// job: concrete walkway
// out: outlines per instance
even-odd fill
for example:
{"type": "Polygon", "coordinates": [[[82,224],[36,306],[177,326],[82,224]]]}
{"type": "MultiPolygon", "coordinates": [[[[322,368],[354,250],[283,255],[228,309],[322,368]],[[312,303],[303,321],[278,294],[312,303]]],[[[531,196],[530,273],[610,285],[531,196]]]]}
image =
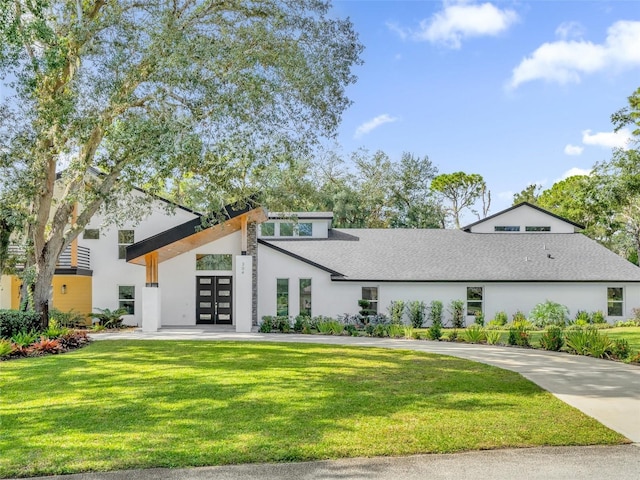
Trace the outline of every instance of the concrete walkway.
{"type": "Polygon", "coordinates": [[[636,443],[640,443],[640,367],[582,356],[539,350],[458,343],[361,337],[311,335],[220,332],[198,328],[175,329],[163,329],[157,333],[129,332],[105,333],[91,335],[96,340],[128,339],[199,340],[224,340],[270,342],[305,343],[375,347],[411,350],[448,355],[488,364],[517,372],[537,384],[563,401],[573,406],[636,443]]]}

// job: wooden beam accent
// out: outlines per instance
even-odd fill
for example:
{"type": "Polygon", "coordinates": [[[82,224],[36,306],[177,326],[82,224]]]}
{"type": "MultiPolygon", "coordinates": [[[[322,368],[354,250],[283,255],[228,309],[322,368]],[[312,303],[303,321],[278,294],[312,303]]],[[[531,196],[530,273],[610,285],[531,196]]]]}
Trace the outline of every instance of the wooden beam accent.
{"type": "MultiPolygon", "coordinates": [[[[70,263],[71,268],[78,268],[78,241],[77,237],[72,240],[71,244],[70,249],[71,256],[70,263]]],[[[75,226],[76,222],[77,222],[78,206],[77,202],[75,202],[72,212],[72,226],[75,226]]]]}
{"type": "Polygon", "coordinates": [[[247,226],[248,220],[246,215],[241,216],[241,247],[242,255],[246,255],[248,242],[247,237],[247,226]]]}
{"type": "Polygon", "coordinates": [[[154,251],[145,255],[146,275],[146,287],[159,287],[158,278],[158,252],[154,251]]]}

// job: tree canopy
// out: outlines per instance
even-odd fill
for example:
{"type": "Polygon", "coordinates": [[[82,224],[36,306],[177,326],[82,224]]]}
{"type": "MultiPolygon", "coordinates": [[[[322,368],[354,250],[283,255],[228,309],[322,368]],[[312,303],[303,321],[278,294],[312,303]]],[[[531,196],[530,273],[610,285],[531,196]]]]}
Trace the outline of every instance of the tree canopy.
{"type": "Polygon", "coordinates": [[[0,108],[0,166],[3,179],[1,190],[19,198],[30,207],[24,229],[30,253],[26,266],[35,270],[34,296],[37,310],[46,312],[46,298],[58,255],[75,238],[99,208],[112,213],[115,220],[132,216],[133,204],[124,208],[118,200],[134,186],[145,185],[153,193],[186,176],[201,177],[206,196],[215,205],[221,202],[219,191],[242,193],[250,167],[260,164],[268,165],[301,152],[308,152],[320,138],[332,136],[349,101],[344,88],[355,81],[351,68],[360,62],[361,46],[350,22],[328,15],[329,3],[321,0],[172,0],[9,0],[0,3],[0,75],[10,83],[15,95],[0,108]],[[76,218],[73,213],[75,204],[81,206],[76,218]],[[100,175],[87,175],[94,168],[100,175]]]}
{"type": "Polygon", "coordinates": [[[450,206],[448,211],[454,223],[456,228],[460,228],[460,214],[465,209],[471,209],[478,199],[483,199],[483,214],[485,217],[489,210],[490,196],[488,201],[484,200],[487,194],[486,184],[482,176],[478,174],[468,174],[464,172],[456,172],[449,174],[443,174],[436,176],[431,184],[431,190],[439,193],[443,198],[450,202],[450,206]]]}

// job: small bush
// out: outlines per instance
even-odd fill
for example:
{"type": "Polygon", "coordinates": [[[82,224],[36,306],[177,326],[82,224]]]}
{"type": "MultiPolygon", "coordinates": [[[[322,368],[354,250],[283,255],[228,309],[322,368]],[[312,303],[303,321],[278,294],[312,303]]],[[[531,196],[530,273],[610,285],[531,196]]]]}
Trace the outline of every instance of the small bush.
{"type": "Polygon", "coordinates": [[[291,330],[291,322],[289,316],[276,316],[273,325],[273,329],[281,333],[289,333],[291,330]]]}
{"type": "Polygon", "coordinates": [[[404,338],[409,339],[418,338],[414,336],[415,333],[413,327],[409,326],[404,326],[406,327],[403,327],[404,338]]]}
{"type": "Polygon", "coordinates": [[[442,336],[442,327],[441,323],[437,322],[435,322],[429,327],[428,332],[428,338],[432,340],[440,340],[442,336]]]}
{"type": "Polygon", "coordinates": [[[39,334],[33,330],[29,332],[20,332],[13,335],[10,340],[15,345],[22,347],[26,347],[30,345],[36,341],[39,337],[39,334]]]}
{"type": "Polygon", "coordinates": [[[271,333],[274,328],[274,323],[275,317],[271,316],[263,316],[262,321],[259,327],[259,332],[262,333],[271,333]]]}
{"type": "Polygon", "coordinates": [[[378,324],[374,326],[372,331],[371,336],[378,337],[389,337],[390,326],[388,325],[382,324],[378,324]]]}
{"type": "Polygon", "coordinates": [[[54,354],[62,352],[63,350],[59,340],[42,337],[37,341],[28,347],[27,350],[28,354],[34,356],[46,354],[54,354]]]}
{"type": "Polygon", "coordinates": [[[54,319],[56,323],[62,327],[71,328],[76,328],[87,325],[87,320],[86,316],[72,310],[68,312],[63,312],[59,310],[55,309],[51,309],[49,313],[50,321],[54,319]]]}
{"type": "Polygon", "coordinates": [[[606,324],[606,318],[603,312],[599,310],[598,311],[594,311],[591,315],[591,322],[594,324],[606,324]]]}
{"type": "Polygon", "coordinates": [[[640,321],[632,319],[624,321],[619,321],[615,322],[615,327],[633,327],[640,326],[640,321]]]}
{"type": "Polygon", "coordinates": [[[638,352],[638,353],[629,359],[630,363],[639,364],[640,364],[640,352],[638,352]]]}
{"type": "Polygon", "coordinates": [[[40,315],[33,311],[4,310],[0,310],[0,338],[4,338],[7,339],[20,332],[39,331],[40,329],[40,315]]]}
{"type": "Polygon", "coordinates": [[[398,325],[403,323],[403,317],[405,309],[405,302],[401,300],[391,302],[388,308],[389,315],[392,324],[396,324],[398,325]]]}
{"type": "Polygon", "coordinates": [[[122,328],[123,316],[127,313],[127,309],[119,308],[113,311],[107,308],[103,309],[98,309],[96,309],[100,311],[91,313],[89,316],[98,320],[98,322],[106,328],[115,329],[122,328]]]}
{"type": "Polygon", "coordinates": [[[514,323],[514,324],[523,322],[527,321],[526,315],[521,311],[518,310],[513,314],[512,319],[512,323],[514,323]]]}
{"type": "Polygon", "coordinates": [[[421,328],[424,322],[426,306],[423,301],[413,301],[408,304],[407,307],[408,314],[411,325],[415,328],[421,328]]]}
{"type": "Polygon", "coordinates": [[[530,335],[526,320],[514,321],[512,326],[509,328],[508,341],[509,345],[526,347],[530,347],[530,335]]]}
{"type": "Polygon", "coordinates": [[[466,342],[473,343],[484,343],[486,340],[486,334],[484,329],[478,324],[474,324],[467,328],[463,333],[463,337],[466,342]]]}
{"type": "Polygon", "coordinates": [[[501,336],[501,332],[494,330],[486,330],[485,332],[487,344],[494,345],[499,344],[501,336]]]}
{"type": "Polygon", "coordinates": [[[572,353],[592,356],[596,358],[605,358],[611,356],[613,347],[613,343],[607,336],[600,334],[596,328],[588,327],[587,328],[565,331],[565,339],[567,350],[572,353]]]}
{"type": "Polygon", "coordinates": [[[569,319],[569,311],[567,307],[558,303],[547,300],[543,303],[537,304],[530,313],[529,319],[536,328],[543,328],[549,325],[555,325],[564,327],[567,323],[569,319]]]}
{"type": "Polygon", "coordinates": [[[502,311],[496,313],[495,318],[490,321],[490,325],[499,326],[503,326],[507,324],[508,322],[508,317],[506,312],[502,311]]]}
{"type": "Polygon", "coordinates": [[[13,351],[14,350],[13,345],[9,340],[4,339],[0,339],[0,358],[8,357],[13,351]]]}
{"type": "Polygon", "coordinates": [[[621,360],[625,360],[630,357],[631,353],[631,349],[629,344],[626,339],[614,339],[611,348],[611,356],[616,359],[621,360]]]}
{"type": "Polygon", "coordinates": [[[477,312],[474,317],[474,323],[479,326],[484,327],[485,323],[485,316],[483,312],[477,312]]]}
{"type": "Polygon", "coordinates": [[[304,329],[304,327],[309,325],[310,321],[309,317],[304,315],[299,315],[295,317],[293,328],[294,332],[298,333],[302,333],[304,329]]]}
{"type": "Polygon", "coordinates": [[[353,325],[352,324],[348,324],[344,326],[344,329],[347,334],[351,336],[357,336],[358,334],[357,328],[353,325]]]}
{"type": "Polygon", "coordinates": [[[465,302],[462,300],[452,300],[449,306],[449,311],[451,318],[453,328],[464,328],[465,324],[464,317],[464,312],[465,302]]]}
{"type": "Polygon", "coordinates": [[[60,344],[64,350],[70,350],[80,348],[90,343],[90,339],[85,331],[71,331],[59,337],[58,340],[60,344]]]}
{"type": "Polygon", "coordinates": [[[578,310],[575,315],[574,324],[578,325],[585,326],[591,323],[592,322],[591,315],[586,311],[582,310],[578,310]]]}
{"type": "Polygon", "coordinates": [[[431,324],[438,323],[441,328],[443,324],[442,321],[443,305],[441,301],[435,300],[430,303],[429,310],[429,317],[428,319],[431,324]]]}
{"type": "Polygon", "coordinates": [[[49,339],[55,339],[61,336],[70,332],[68,328],[58,325],[55,320],[51,319],[48,327],[41,335],[49,339]]]}
{"type": "Polygon", "coordinates": [[[553,351],[560,351],[564,344],[564,335],[562,327],[555,325],[549,325],[545,331],[541,336],[539,341],[542,348],[546,350],[553,351]]]}
{"type": "Polygon", "coordinates": [[[458,330],[456,329],[452,329],[454,330],[450,331],[448,336],[447,339],[450,342],[454,342],[458,341],[458,330]]]}
{"type": "Polygon", "coordinates": [[[404,327],[400,325],[396,324],[391,324],[389,327],[389,336],[393,338],[400,338],[404,336],[404,327]]]}

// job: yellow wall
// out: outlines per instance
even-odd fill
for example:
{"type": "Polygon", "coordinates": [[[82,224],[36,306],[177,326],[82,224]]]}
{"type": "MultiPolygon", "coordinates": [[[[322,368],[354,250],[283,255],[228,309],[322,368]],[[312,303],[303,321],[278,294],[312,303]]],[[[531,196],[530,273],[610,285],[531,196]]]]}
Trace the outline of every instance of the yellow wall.
{"type": "MultiPolygon", "coordinates": [[[[84,314],[88,314],[92,312],[92,277],[80,275],[55,275],[52,282],[53,304],[51,307],[66,312],[73,310],[78,313],[84,314]],[[66,293],[62,293],[63,285],[66,285],[66,293]]],[[[19,309],[20,293],[20,287],[21,283],[19,278],[15,276],[11,276],[11,309],[19,309]]]]}

